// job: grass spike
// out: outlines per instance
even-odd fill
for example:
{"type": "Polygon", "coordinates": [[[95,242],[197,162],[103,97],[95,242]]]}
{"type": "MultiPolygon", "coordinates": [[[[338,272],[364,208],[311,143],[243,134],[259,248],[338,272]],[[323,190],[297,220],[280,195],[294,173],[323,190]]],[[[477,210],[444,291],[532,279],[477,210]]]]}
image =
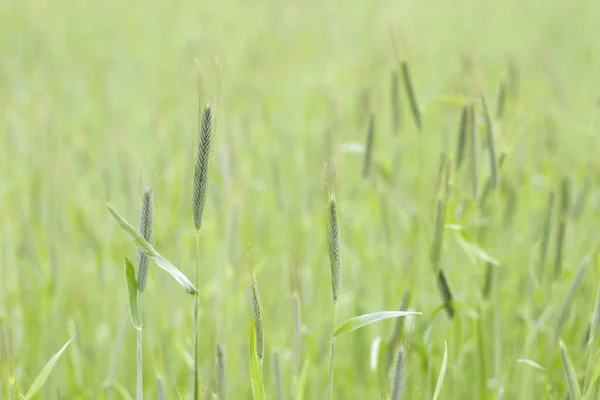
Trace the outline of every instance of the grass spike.
{"type": "Polygon", "coordinates": [[[196,230],[199,231],[202,224],[209,178],[209,169],[212,137],[213,121],[212,109],[210,103],[207,103],[202,114],[200,130],[200,136],[194,173],[193,202],[193,216],[196,230]]]}
{"type": "Polygon", "coordinates": [[[404,86],[406,90],[416,127],[420,132],[422,129],[422,123],[421,114],[416,96],[415,90],[412,81],[410,72],[409,67],[406,61],[401,62],[402,77],[403,75],[404,86]]]}
{"type": "Polygon", "coordinates": [[[390,400],[396,400],[400,399],[404,389],[405,361],[406,355],[404,348],[403,347],[398,350],[395,369],[393,379],[391,395],[390,400]]]}

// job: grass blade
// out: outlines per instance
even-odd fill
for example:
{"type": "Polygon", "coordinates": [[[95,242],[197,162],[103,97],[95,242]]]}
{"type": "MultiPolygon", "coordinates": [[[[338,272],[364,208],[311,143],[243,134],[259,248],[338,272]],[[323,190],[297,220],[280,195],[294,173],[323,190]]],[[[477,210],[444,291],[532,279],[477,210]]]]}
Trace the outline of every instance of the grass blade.
{"type": "Polygon", "coordinates": [[[403,61],[401,65],[403,79],[410,105],[413,116],[417,128],[420,132],[422,128],[421,114],[417,100],[409,69],[407,62],[403,61]]]}
{"type": "Polygon", "coordinates": [[[441,388],[443,383],[446,371],[447,365],[447,345],[445,341],[444,346],[445,344],[444,350],[444,354],[441,367],[433,397],[433,400],[437,400],[441,392],[441,388]]]}
{"type": "Polygon", "coordinates": [[[66,342],[63,346],[46,364],[35,379],[28,391],[24,397],[24,400],[28,400],[33,398],[42,388],[46,382],[50,374],[64,352],[75,337],[74,336],[66,342]]]}
{"type": "Polygon", "coordinates": [[[563,367],[567,381],[571,400],[577,400],[581,399],[581,391],[577,380],[577,376],[574,370],[569,356],[568,351],[563,341],[561,339],[560,343],[560,351],[561,359],[563,367]]]}
{"type": "Polygon", "coordinates": [[[529,359],[517,359],[518,364],[519,363],[528,365],[540,371],[544,371],[544,369],[541,365],[534,361],[529,359]]]}
{"type": "Polygon", "coordinates": [[[250,332],[250,353],[249,351],[250,369],[251,381],[253,397],[254,400],[266,400],[266,397],[263,384],[261,369],[259,363],[258,355],[256,347],[255,327],[254,318],[251,323],[250,332]]]}
{"type": "Polygon", "coordinates": [[[134,242],[139,250],[144,254],[159,267],[171,275],[184,289],[188,293],[192,295],[197,295],[198,292],[196,288],[182,272],[174,266],[165,258],[156,251],[152,245],[148,243],[141,233],[128,222],[111,206],[107,204],[108,209],[120,227],[134,242]]]}
{"type": "Polygon", "coordinates": [[[459,245],[470,257],[478,259],[483,261],[496,267],[500,267],[500,262],[496,259],[490,255],[482,248],[473,243],[468,241],[462,237],[459,233],[456,237],[456,240],[459,245]]]}
{"type": "Polygon", "coordinates": [[[562,335],[562,331],[565,323],[567,319],[571,307],[571,303],[583,279],[589,264],[587,257],[583,262],[578,271],[573,281],[566,298],[564,302],[561,310],[556,328],[556,336],[559,337],[562,335]]]}
{"type": "Polygon", "coordinates": [[[130,318],[133,325],[136,329],[141,330],[142,324],[139,309],[139,297],[138,286],[136,280],[135,271],[134,267],[127,257],[125,257],[125,273],[128,293],[129,299],[129,304],[130,318]]]}
{"type": "Polygon", "coordinates": [[[345,333],[351,332],[380,321],[392,318],[402,317],[412,315],[419,315],[419,312],[407,311],[381,311],[362,315],[351,318],[346,321],[334,332],[333,337],[336,337],[345,333]]]}

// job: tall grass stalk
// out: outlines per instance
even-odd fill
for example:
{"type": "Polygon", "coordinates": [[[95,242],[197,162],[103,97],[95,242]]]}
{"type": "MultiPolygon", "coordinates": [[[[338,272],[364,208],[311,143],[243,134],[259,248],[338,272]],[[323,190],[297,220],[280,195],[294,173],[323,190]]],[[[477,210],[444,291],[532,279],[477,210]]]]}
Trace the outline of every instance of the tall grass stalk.
{"type": "MultiPolygon", "coordinates": [[[[153,234],[154,209],[153,204],[151,188],[149,184],[144,191],[142,201],[140,216],[140,232],[144,238],[148,243],[152,244],[153,234]]],[[[138,319],[141,323],[142,318],[141,295],[146,286],[147,280],[149,261],[148,257],[139,250],[137,253],[138,258],[137,273],[137,287],[138,319]]],[[[137,400],[143,400],[143,331],[141,326],[137,331],[137,375],[136,396],[137,400]]]]}
{"type": "MultiPolygon", "coordinates": [[[[192,204],[193,212],[193,216],[196,232],[196,287],[199,287],[200,271],[200,229],[202,224],[209,180],[209,170],[211,150],[213,123],[212,109],[210,104],[206,104],[201,114],[200,121],[200,135],[194,173],[193,199],[192,204]]],[[[199,296],[196,296],[194,306],[194,353],[193,357],[194,361],[193,372],[193,399],[198,400],[200,395],[199,390],[199,315],[200,306],[199,301],[199,296]]]]}
{"type": "MultiPolygon", "coordinates": [[[[337,323],[337,308],[340,285],[341,285],[341,251],[339,225],[339,219],[335,197],[333,194],[331,194],[328,207],[328,228],[329,250],[332,288],[333,306],[332,332],[335,332],[337,323]]],[[[335,337],[332,336],[330,350],[330,362],[329,379],[328,398],[333,400],[334,382],[334,369],[335,347],[335,337]]]]}

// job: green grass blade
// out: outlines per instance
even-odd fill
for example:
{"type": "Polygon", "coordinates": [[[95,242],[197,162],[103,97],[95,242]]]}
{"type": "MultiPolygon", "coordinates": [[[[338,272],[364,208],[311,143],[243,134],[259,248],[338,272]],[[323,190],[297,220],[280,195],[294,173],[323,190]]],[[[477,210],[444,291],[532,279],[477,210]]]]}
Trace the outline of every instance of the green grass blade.
{"type": "Polygon", "coordinates": [[[595,388],[595,384],[598,380],[600,377],[600,361],[599,359],[595,366],[593,372],[592,377],[588,385],[588,390],[586,391],[585,398],[591,398],[592,395],[595,388]]]}
{"type": "Polygon", "coordinates": [[[157,265],[159,267],[171,275],[184,289],[188,293],[192,295],[197,295],[198,292],[196,288],[183,273],[155,250],[153,246],[148,243],[139,231],[123,218],[114,208],[107,204],[107,207],[118,224],[127,235],[132,239],[133,239],[138,249],[157,265]]]}
{"type": "Polygon", "coordinates": [[[34,397],[42,388],[46,382],[50,374],[64,352],[75,337],[74,336],[66,342],[63,346],[46,364],[36,378],[33,383],[24,397],[25,400],[28,400],[34,397]]]}
{"type": "Polygon", "coordinates": [[[382,311],[378,312],[375,312],[351,318],[346,321],[337,329],[332,337],[336,337],[345,333],[351,332],[372,324],[376,322],[392,318],[422,314],[418,312],[406,311],[382,311]]]}
{"type": "Polygon", "coordinates": [[[125,257],[125,271],[129,300],[129,308],[131,321],[133,325],[136,329],[141,330],[141,320],[139,310],[139,304],[138,287],[137,283],[136,278],[135,268],[127,257],[125,257]]]}
{"type": "Polygon", "coordinates": [[[250,351],[249,356],[251,381],[253,397],[254,400],[266,400],[261,371],[256,351],[256,346],[255,331],[254,320],[252,320],[250,330],[250,351]]]}
{"type": "Polygon", "coordinates": [[[479,259],[494,266],[499,267],[500,266],[500,262],[489,254],[483,249],[475,244],[470,242],[465,239],[460,235],[456,235],[456,240],[459,245],[470,257],[479,259]]]}
{"type": "Polygon", "coordinates": [[[445,343],[444,354],[441,367],[433,397],[433,400],[437,400],[441,392],[441,388],[443,383],[446,371],[447,365],[447,345],[445,341],[445,343]]]}
{"type": "Polygon", "coordinates": [[[581,390],[579,384],[577,380],[577,376],[574,370],[569,356],[568,351],[562,339],[559,344],[560,344],[560,353],[563,367],[567,381],[571,400],[577,400],[581,399],[581,390]]]}
{"type": "Polygon", "coordinates": [[[295,388],[295,395],[294,400],[303,400],[305,391],[308,373],[309,367],[309,361],[307,358],[304,362],[302,369],[295,388]]]}
{"type": "Polygon", "coordinates": [[[518,364],[519,363],[528,365],[540,371],[544,371],[544,369],[541,365],[534,361],[529,359],[517,359],[518,364]]]}

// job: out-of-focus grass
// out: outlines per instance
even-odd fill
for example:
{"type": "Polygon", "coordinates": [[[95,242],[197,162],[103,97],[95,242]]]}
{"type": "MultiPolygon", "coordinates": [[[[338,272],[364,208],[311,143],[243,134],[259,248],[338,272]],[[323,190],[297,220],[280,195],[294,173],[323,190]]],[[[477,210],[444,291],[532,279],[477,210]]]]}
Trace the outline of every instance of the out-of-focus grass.
{"type": "MultiPolygon", "coordinates": [[[[126,326],[122,346],[118,342],[128,314],[122,267],[123,256],[134,257],[135,249],[116,227],[104,206],[106,199],[134,222],[144,184],[153,183],[155,202],[155,244],[164,255],[190,277],[195,269],[195,233],[191,205],[197,122],[196,60],[202,64],[209,97],[216,98],[216,56],[222,66],[221,102],[218,108],[209,196],[201,234],[203,317],[200,352],[202,384],[210,382],[217,336],[225,352],[228,397],[245,399],[250,393],[247,332],[249,327],[247,245],[251,241],[253,263],[261,283],[265,338],[265,385],[268,393],[275,394],[270,355],[277,349],[286,390],[292,386],[293,324],[292,271],[300,269],[303,357],[309,360],[306,398],[321,398],[327,386],[331,288],[324,220],[323,172],[328,132],[334,137],[344,262],[343,281],[338,309],[339,321],[365,312],[396,309],[405,288],[411,289],[411,307],[421,312],[406,345],[405,393],[414,398],[432,393],[447,340],[448,366],[441,397],[451,398],[478,396],[479,360],[475,316],[481,310],[490,397],[503,378],[507,399],[526,393],[537,398],[544,393],[540,379],[547,381],[557,397],[567,390],[554,326],[581,259],[589,252],[593,263],[572,302],[562,335],[576,371],[583,377],[585,354],[581,344],[592,310],[600,272],[596,266],[598,187],[598,71],[600,66],[595,29],[600,15],[594,2],[543,1],[487,3],[473,1],[289,2],[215,2],[24,0],[0,3],[0,314],[7,317],[1,329],[0,396],[7,397],[13,369],[21,389],[27,388],[53,352],[77,331],[78,335],[50,377],[42,398],[119,398],[117,389],[103,390],[107,376],[133,394],[135,378],[135,329],[126,326]],[[485,212],[459,214],[460,199],[470,197],[468,165],[455,175],[445,223],[462,225],[499,262],[498,288],[502,351],[494,365],[493,327],[489,307],[480,297],[485,265],[471,261],[447,230],[441,262],[459,306],[455,322],[433,312],[441,303],[429,262],[440,151],[453,152],[461,107],[435,99],[484,93],[494,111],[497,90],[510,59],[519,71],[518,95],[508,99],[503,121],[497,123],[496,152],[509,154],[498,177],[517,194],[513,222],[502,223],[509,191],[500,190],[485,212]],[[528,290],[527,276],[537,260],[549,190],[557,190],[563,176],[570,176],[574,198],[590,176],[591,188],[580,219],[568,221],[561,278],[528,290]],[[420,135],[410,120],[405,98],[401,133],[391,136],[390,72],[399,65],[395,55],[409,62],[425,125],[420,135]],[[368,90],[377,120],[370,179],[361,179],[362,155],[343,151],[345,143],[364,141],[369,112],[359,106],[360,93],[368,90]],[[543,374],[515,361],[520,358],[533,360],[544,368],[543,374]],[[377,172],[393,167],[393,184],[384,184],[377,172]],[[428,383],[425,356],[431,353],[428,383]],[[484,235],[476,225],[490,223],[484,235]]],[[[154,397],[156,373],[162,375],[168,399],[189,390],[193,302],[160,270],[152,265],[144,298],[145,394],[154,397]]],[[[373,398],[380,392],[377,375],[369,372],[369,343],[376,335],[390,336],[392,321],[337,339],[335,392],[353,398],[373,398]]],[[[478,152],[481,183],[490,175],[486,149],[478,152]]],[[[554,225],[549,254],[554,253],[554,225]]]]}

